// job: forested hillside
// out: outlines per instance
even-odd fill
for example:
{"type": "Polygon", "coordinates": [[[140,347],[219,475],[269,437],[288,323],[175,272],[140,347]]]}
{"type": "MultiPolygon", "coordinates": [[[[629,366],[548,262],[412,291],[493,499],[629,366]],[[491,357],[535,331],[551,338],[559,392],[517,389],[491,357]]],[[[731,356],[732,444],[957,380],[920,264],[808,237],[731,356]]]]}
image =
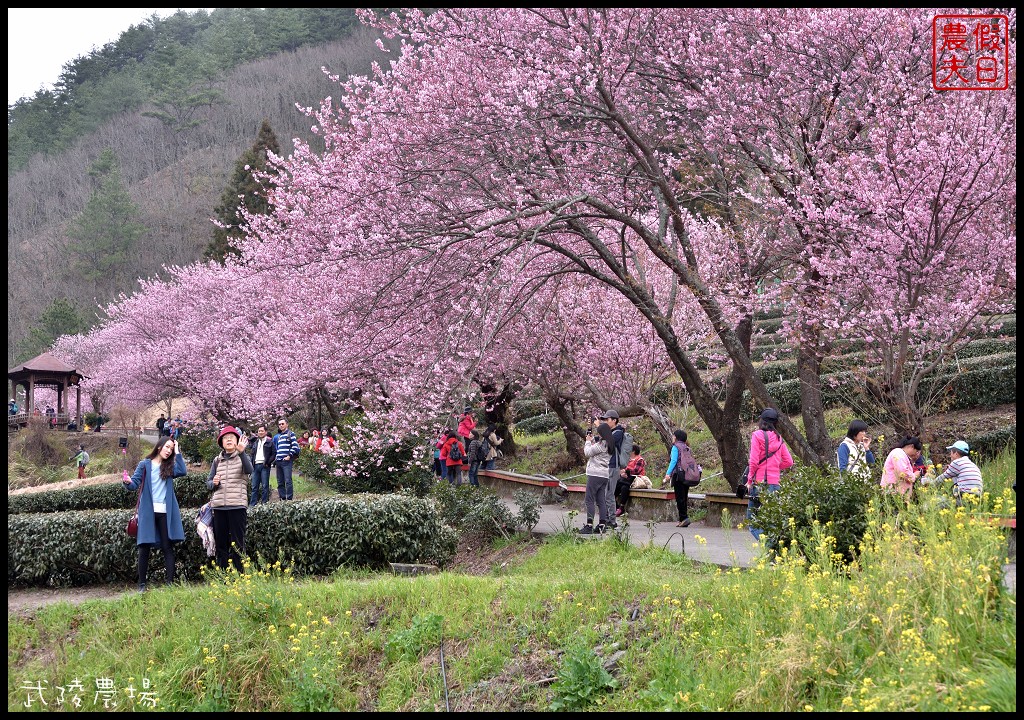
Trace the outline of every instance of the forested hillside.
{"type": "Polygon", "coordinates": [[[8,108],[8,366],[40,352],[54,335],[90,325],[99,306],[134,287],[134,278],[156,274],[164,264],[185,264],[199,259],[213,236],[212,217],[239,156],[254,144],[263,119],[267,119],[286,155],[295,136],[311,140],[310,121],[295,106],[314,106],[337,90],[320,68],[342,75],[368,72],[373,59],[381,57],[373,33],[359,25],[353,10],[223,9],[152,20],[128,30],[115,42],[67,65],[54,92],[41,92],[8,108]]]}

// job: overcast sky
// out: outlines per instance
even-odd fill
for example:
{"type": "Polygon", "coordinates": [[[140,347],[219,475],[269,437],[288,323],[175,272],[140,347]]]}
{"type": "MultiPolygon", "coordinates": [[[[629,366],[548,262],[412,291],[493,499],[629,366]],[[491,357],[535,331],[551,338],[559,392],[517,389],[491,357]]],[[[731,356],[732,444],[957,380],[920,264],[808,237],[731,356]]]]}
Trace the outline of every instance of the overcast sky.
{"type": "MultiPolygon", "coordinates": [[[[23,97],[31,97],[42,85],[49,89],[57,79],[65,63],[113,41],[124,31],[155,13],[162,18],[177,12],[176,8],[117,9],[97,8],[92,9],[62,8],[22,9],[8,8],[8,105],[23,97]]],[[[197,9],[184,8],[188,13],[197,9]]]]}

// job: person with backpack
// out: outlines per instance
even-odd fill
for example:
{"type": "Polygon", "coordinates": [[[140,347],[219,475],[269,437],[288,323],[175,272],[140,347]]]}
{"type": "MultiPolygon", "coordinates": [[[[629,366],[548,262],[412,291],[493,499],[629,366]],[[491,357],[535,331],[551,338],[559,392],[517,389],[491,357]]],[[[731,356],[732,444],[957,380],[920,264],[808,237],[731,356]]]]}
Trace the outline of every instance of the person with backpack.
{"type": "Polygon", "coordinates": [[[484,469],[489,470],[495,469],[496,461],[499,455],[498,447],[502,444],[503,438],[498,437],[496,433],[496,425],[492,423],[487,426],[482,437],[487,443],[488,449],[484,465],[484,469]]]}
{"type": "Polygon", "coordinates": [[[745,516],[749,524],[750,532],[759,542],[763,532],[751,522],[756,511],[761,505],[761,495],[778,491],[781,471],[793,466],[793,460],[784,441],[776,429],[779,416],[776,410],[769,408],[763,411],[759,419],[759,428],[752,433],[748,463],[748,507],[745,516]]]}
{"type": "Polygon", "coordinates": [[[620,516],[628,511],[630,492],[635,478],[646,475],[646,461],[642,456],[640,446],[634,443],[631,450],[631,458],[625,469],[625,475],[619,478],[616,489],[616,504],[615,517],[620,516]]]}
{"type": "Polygon", "coordinates": [[[617,523],[615,519],[615,494],[620,478],[625,477],[625,469],[630,459],[633,442],[632,436],[619,423],[619,414],[615,409],[610,409],[598,417],[611,431],[611,441],[608,448],[609,456],[609,463],[608,486],[605,496],[607,507],[607,515],[611,520],[608,527],[617,528],[617,523]]]}
{"type": "Polygon", "coordinates": [[[842,472],[847,471],[862,477],[870,477],[870,465],[874,465],[875,457],[870,448],[872,438],[867,434],[868,424],[859,419],[851,422],[846,436],[837,449],[837,467],[842,472]]]}
{"type": "Polygon", "coordinates": [[[676,527],[688,527],[691,523],[688,514],[688,497],[689,489],[699,483],[702,470],[700,466],[696,461],[688,444],[688,435],[683,429],[676,429],[674,433],[674,441],[670,455],[670,460],[662,485],[671,484],[674,491],[679,520],[676,527]]]}
{"type": "Polygon", "coordinates": [[[483,447],[486,440],[482,438],[480,431],[473,429],[471,432],[471,438],[467,450],[467,456],[469,464],[469,481],[472,486],[479,487],[478,477],[478,473],[480,466],[485,460],[489,448],[483,447]]]}
{"type": "Polygon", "coordinates": [[[175,559],[174,544],[186,540],[178,502],[174,490],[174,480],[187,475],[187,466],[176,441],[166,438],[157,443],[147,457],[140,461],[131,478],[125,473],[123,483],[126,490],[138,492],[136,542],[139,550],[138,563],[138,590],[146,591],[150,554],[153,547],[161,547],[164,555],[166,584],[172,584],[175,576],[175,559]]]}
{"type": "Polygon", "coordinates": [[[211,501],[213,530],[216,548],[216,564],[225,571],[230,560],[239,573],[244,572],[241,555],[245,553],[245,541],[250,481],[254,469],[251,457],[246,451],[247,439],[243,432],[232,426],[226,426],[218,433],[217,442],[221,449],[212,462],[206,487],[213,491],[211,501]]]}
{"type": "Polygon", "coordinates": [[[448,438],[442,447],[440,457],[445,461],[447,473],[447,478],[449,483],[456,486],[461,486],[462,482],[462,466],[466,459],[466,450],[457,433],[451,430],[448,438]]]}
{"type": "Polygon", "coordinates": [[[86,478],[86,474],[85,470],[90,460],[90,456],[84,448],[84,445],[79,445],[78,452],[69,459],[77,463],[78,473],[78,479],[82,479],[86,478]]]}

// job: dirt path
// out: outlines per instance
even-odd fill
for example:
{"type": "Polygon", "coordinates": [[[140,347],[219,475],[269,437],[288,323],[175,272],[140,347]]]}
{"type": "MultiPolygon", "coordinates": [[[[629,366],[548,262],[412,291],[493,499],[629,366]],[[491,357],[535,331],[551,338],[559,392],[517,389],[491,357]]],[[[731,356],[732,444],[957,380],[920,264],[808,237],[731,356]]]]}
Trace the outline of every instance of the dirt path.
{"type": "Polygon", "coordinates": [[[121,473],[114,473],[79,479],[75,479],[53,483],[23,487],[11,490],[9,488],[9,495],[16,495],[50,491],[72,489],[80,487],[113,483],[121,481],[121,473]]]}
{"type": "Polygon", "coordinates": [[[59,602],[68,602],[72,604],[79,604],[89,600],[114,598],[135,590],[134,585],[119,584],[59,589],[36,588],[8,589],[8,613],[27,615],[41,607],[59,602]]]}

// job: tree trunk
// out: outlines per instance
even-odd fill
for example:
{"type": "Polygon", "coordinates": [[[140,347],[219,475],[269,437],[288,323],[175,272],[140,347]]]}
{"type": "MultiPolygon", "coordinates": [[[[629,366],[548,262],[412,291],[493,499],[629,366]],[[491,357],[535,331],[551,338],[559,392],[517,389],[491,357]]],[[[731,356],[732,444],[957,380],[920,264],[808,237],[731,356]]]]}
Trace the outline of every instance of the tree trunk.
{"type": "MultiPolygon", "coordinates": [[[[644,404],[644,413],[653,423],[658,434],[667,451],[670,452],[674,441],[672,422],[661,408],[654,404],[644,404]]],[[[644,448],[644,452],[648,452],[652,449],[644,448]]]]}
{"type": "Polygon", "coordinates": [[[801,410],[804,423],[804,435],[822,462],[832,457],[833,451],[832,444],[825,421],[821,390],[821,360],[820,353],[810,346],[802,343],[798,349],[797,365],[800,388],[801,410]]]}
{"type": "Polygon", "coordinates": [[[484,401],[484,418],[487,424],[495,424],[496,434],[502,441],[500,448],[503,455],[507,457],[514,456],[518,449],[512,434],[511,425],[511,405],[520,389],[513,382],[503,382],[500,387],[495,381],[476,378],[484,401]]]}
{"type": "Polygon", "coordinates": [[[585,457],[583,451],[583,440],[586,432],[577,424],[569,407],[568,401],[545,388],[543,392],[545,401],[559,419],[566,442],[566,451],[575,465],[585,463],[585,457]]]}

